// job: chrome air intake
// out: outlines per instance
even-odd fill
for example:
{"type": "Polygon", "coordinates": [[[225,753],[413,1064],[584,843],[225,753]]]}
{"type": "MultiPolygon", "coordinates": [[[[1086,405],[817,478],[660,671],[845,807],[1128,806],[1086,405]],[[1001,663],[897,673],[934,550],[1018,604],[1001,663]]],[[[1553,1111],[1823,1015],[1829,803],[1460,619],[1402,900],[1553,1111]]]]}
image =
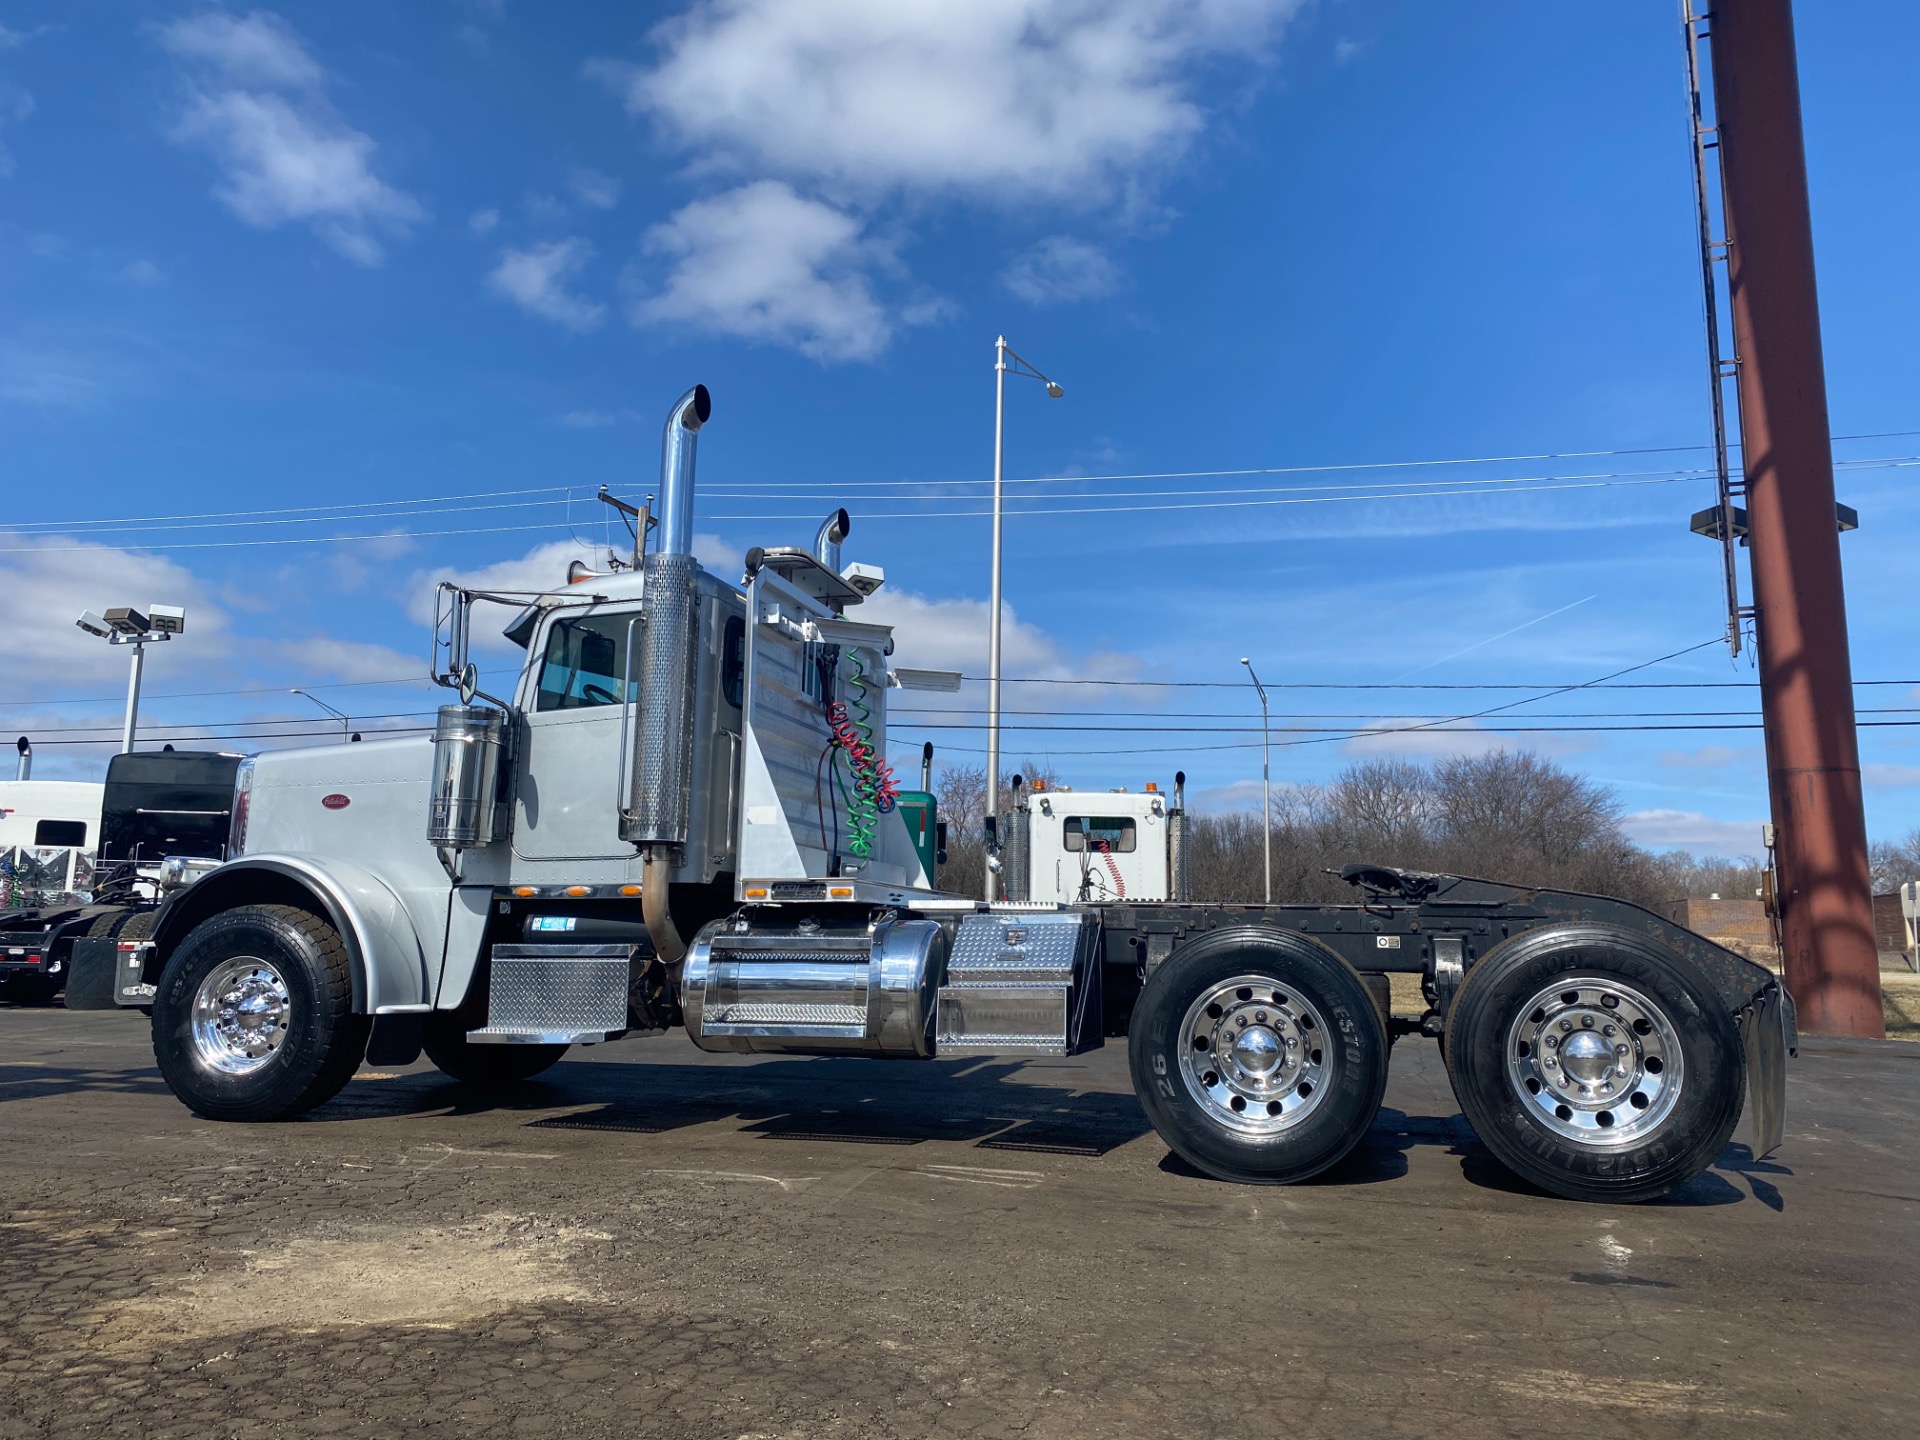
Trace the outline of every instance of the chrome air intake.
{"type": "MultiPolygon", "coordinates": [[[[428,841],[436,847],[455,850],[487,846],[495,839],[500,758],[505,739],[507,715],[498,709],[474,706],[449,706],[438,709],[428,819],[428,841]]],[[[236,806],[236,834],[244,829],[244,811],[236,806]]]]}
{"type": "Polygon", "coordinates": [[[622,839],[643,846],[683,846],[687,840],[691,785],[697,638],[696,579],[699,568],[691,553],[697,434],[712,414],[709,391],[697,384],[676,401],[667,417],[662,444],[659,549],[646,557],[643,565],[645,624],[630,809],[622,824],[622,839]]]}

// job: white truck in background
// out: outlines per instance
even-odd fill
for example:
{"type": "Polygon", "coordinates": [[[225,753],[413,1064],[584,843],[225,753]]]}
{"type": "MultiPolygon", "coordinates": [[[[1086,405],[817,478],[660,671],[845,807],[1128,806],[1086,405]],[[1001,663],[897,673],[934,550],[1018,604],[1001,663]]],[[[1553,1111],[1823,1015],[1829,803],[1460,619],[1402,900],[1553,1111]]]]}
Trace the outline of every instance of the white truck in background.
{"type": "Polygon", "coordinates": [[[478,1085],[524,1081],[578,1046],[675,1026],[705,1051],[918,1057],[1075,1054],[1125,1034],[1136,1094],[1165,1142],[1205,1173],[1242,1182],[1296,1181],[1340,1162],[1373,1123],[1396,1036],[1441,1037],[1464,1113],[1496,1156],[1537,1185],[1575,1199],[1633,1201],[1668,1193],[1715,1160],[1751,1093],[1759,1154],[1779,1144],[1792,1006],[1773,975],[1639,907],[1608,899],[1360,865],[1345,870],[1360,896],[1352,906],[1194,904],[1173,854],[1185,820],[1177,797],[1025,796],[1030,898],[991,903],[941,890],[932,797],[901,791],[888,768],[887,696],[912,675],[891,668],[892,631],[857,617],[881,572],[840,562],[847,514],[829,515],[812,548],[754,547],[737,584],[705,572],[691,555],[696,443],[712,412],[701,386],[675,401],[664,425],[658,540],[639,509],[633,563],[524,595],[441,587],[432,670],[461,700],[440,710],[436,735],[259,754],[240,768],[226,862],[166,899],[131,961],[122,955],[107,1002],[151,1007],[156,1061],[176,1096],[214,1120],[277,1120],[328,1100],[364,1060],[399,1065],[425,1052],[447,1074],[478,1085]],[[506,633],[527,655],[510,693],[485,695],[466,653],[476,605],[511,605],[506,633]],[[1419,976],[1429,1007],[1418,1020],[1390,1014],[1388,975],[1419,976]]]}
{"type": "Polygon", "coordinates": [[[998,826],[1003,846],[1003,881],[1009,900],[1075,904],[1189,900],[1191,896],[1189,833],[1184,803],[1185,772],[1177,772],[1171,796],[1160,793],[1154,781],[1141,790],[1085,791],[1037,780],[1028,785],[1017,774],[1012,781],[1012,811],[998,826]]]}

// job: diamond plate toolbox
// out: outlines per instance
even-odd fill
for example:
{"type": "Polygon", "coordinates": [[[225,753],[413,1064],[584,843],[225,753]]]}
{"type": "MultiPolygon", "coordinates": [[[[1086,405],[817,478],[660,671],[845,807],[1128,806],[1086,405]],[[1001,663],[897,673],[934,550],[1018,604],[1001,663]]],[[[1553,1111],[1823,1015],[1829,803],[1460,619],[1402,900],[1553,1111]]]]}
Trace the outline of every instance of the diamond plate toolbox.
{"type": "Polygon", "coordinates": [[[939,997],[937,1054],[1010,1052],[1052,1055],[1076,1053],[1100,1045],[1100,986],[1097,919],[1083,912],[991,912],[966,915],[959,924],[939,997]]]}

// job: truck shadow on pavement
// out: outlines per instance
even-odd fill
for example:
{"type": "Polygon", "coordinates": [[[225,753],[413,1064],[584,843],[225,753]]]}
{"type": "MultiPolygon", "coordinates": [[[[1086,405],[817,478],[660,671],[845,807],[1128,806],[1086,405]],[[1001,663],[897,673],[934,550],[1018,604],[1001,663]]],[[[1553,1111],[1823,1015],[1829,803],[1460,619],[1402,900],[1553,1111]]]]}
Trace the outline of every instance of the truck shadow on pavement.
{"type": "Polygon", "coordinates": [[[1149,1133],[1151,1128],[1131,1094],[1081,1090],[1070,1067],[1035,1070],[1027,1061],[984,1062],[976,1058],[916,1063],[910,1074],[863,1059],[793,1058],[738,1065],[595,1062],[557,1067],[547,1075],[508,1089],[483,1089],[423,1073],[357,1085],[308,1117],[317,1123],[432,1113],[537,1112],[526,1127],[659,1134],[715,1123],[770,1140],[909,1147],[931,1141],[970,1144],[993,1150],[1098,1157],[1149,1133]],[[1043,1083],[1057,1073],[1063,1084],[1043,1083]]]}

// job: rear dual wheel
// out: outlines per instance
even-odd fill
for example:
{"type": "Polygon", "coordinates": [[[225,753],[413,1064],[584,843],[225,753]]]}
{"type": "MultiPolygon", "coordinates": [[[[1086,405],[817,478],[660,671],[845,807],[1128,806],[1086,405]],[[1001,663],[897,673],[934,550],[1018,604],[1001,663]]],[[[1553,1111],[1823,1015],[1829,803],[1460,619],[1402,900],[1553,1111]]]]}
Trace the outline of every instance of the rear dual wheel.
{"type": "Polygon", "coordinates": [[[1631,932],[1596,924],[1562,926],[1517,937],[1496,948],[1471,969],[1449,1011],[1445,1047],[1456,1098],[1482,1141],[1509,1168],[1538,1187],[1575,1201],[1632,1202],[1659,1198],[1691,1180],[1711,1165],[1730,1137],[1743,1107],[1744,1075],[1739,1035],[1726,1006],[1706,982],[1663,948],[1631,932]]]}
{"type": "Polygon", "coordinates": [[[1296,932],[1245,927],[1214,932],[1177,949],[1150,977],[1134,1010],[1129,1042],[1133,1082],[1149,1118],[1166,1143],[1186,1161],[1215,1178],[1246,1183],[1291,1183],[1319,1173],[1345,1157],[1365,1134],[1380,1104],[1386,1080],[1387,1043],[1373,1002],[1356,972],[1326,947],[1296,932]]]}

